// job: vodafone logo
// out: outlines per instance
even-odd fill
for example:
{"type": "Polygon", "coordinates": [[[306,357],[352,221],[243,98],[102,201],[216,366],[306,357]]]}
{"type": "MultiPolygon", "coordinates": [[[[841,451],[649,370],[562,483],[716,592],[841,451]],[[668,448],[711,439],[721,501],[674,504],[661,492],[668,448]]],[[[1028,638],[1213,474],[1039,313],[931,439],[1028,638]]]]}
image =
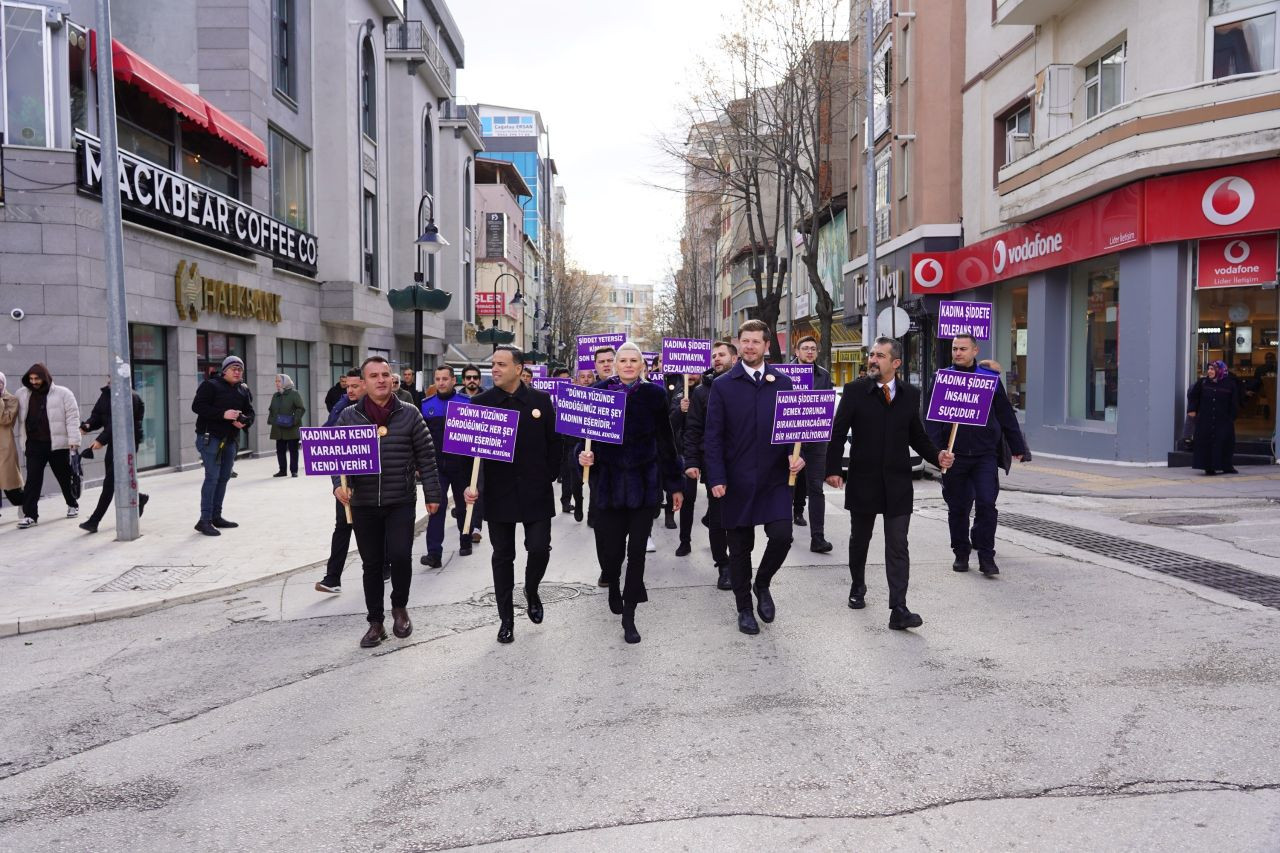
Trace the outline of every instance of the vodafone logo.
{"type": "Polygon", "coordinates": [[[994,243],[992,253],[992,267],[996,275],[1002,274],[1008,264],[1019,264],[1039,258],[1048,256],[1062,251],[1064,239],[1060,232],[1045,236],[1036,231],[1032,236],[1024,238],[1022,242],[1007,246],[1004,239],[999,239],[994,243]]]}
{"type": "Polygon", "coordinates": [[[1248,181],[1238,176],[1228,176],[1212,182],[1202,196],[1202,211],[1207,220],[1216,225],[1223,226],[1234,225],[1247,217],[1252,210],[1256,199],[1254,189],[1248,181]]]}
{"type": "Polygon", "coordinates": [[[997,275],[1003,272],[1007,263],[1007,248],[1004,240],[998,240],[993,247],[992,262],[994,271],[997,275]]]}
{"type": "Polygon", "coordinates": [[[1250,254],[1250,246],[1245,240],[1234,240],[1226,245],[1224,249],[1224,258],[1231,264],[1240,264],[1246,261],[1250,254]]]}
{"type": "Polygon", "coordinates": [[[943,267],[938,260],[931,258],[926,258],[917,263],[913,271],[915,280],[921,287],[928,288],[936,287],[943,279],[943,267]]]}

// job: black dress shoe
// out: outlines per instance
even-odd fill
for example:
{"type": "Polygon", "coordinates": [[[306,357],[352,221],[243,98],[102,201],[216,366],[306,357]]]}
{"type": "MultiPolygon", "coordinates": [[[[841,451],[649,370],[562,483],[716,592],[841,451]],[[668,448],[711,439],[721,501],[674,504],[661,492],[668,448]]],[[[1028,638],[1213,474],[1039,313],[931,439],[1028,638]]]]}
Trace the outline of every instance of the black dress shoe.
{"type": "Polygon", "coordinates": [[[762,588],[758,587],[754,587],[757,598],[757,608],[761,619],[767,623],[771,623],[775,617],[775,606],[768,588],[762,588]]]}
{"type": "Polygon", "coordinates": [[[233,522],[219,516],[220,517],[214,517],[211,522],[214,527],[222,529],[238,528],[238,523],[233,522]]]}
{"type": "Polygon", "coordinates": [[[719,576],[716,584],[718,589],[723,590],[732,590],[732,581],[730,575],[729,567],[719,567],[719,576]]]}
{"type": "Polygon", "coordinates": [[[606,587],[610,586],[610,583],[602,571],[597,581],[597,587],[606,587]]]}
{"type": "Polygon", "coordinates": [[[850,609],[865,609],[865,587],[855,585],[851,585],[848,600],[848,605],[850,609]]]}
{"type": "Polygon", "coordinates": [[[1236,474],[1240,472],[1234,467],[1230,467],[1223,470],[1222,473],[1227,474],[1236,474]]]}
{"type": "Polygon", "coordinates": [[[571,506],[567,504],[562,504],[562,513],[567,514],[572,513],[573,510],[571,506]]]}
{"type": "Polygon", "coordinates": [[[677,529],[678,525],[674,517],[673,512],[667,510],[665,517],[665,525],[666,529],[677,529]]]}
{"type": "Polygon", "coordinates": [[[623,616],[622,625],[624,632],[624,639],[627,644],[638,644],[641,640],[641,636],[636,628],[634,620],[634,608],[629,608],[623,616]]]}
{"type": "Polygon", "coordinates": [[[413,626],[406,609],[402,607],[392,607],[391,611],[393,618],[393,625],[392,632],[398,638],[404,639],[411,635],[413,630],[413,626]]]}
{"type": "Polygon", "coordinates": [[[622,595],[618,585],[616,583],[609,584],[608,599],[609,607],[612,613],[616,615],[621,615],[624,611],[624,603],[622,595]]]}
{"type": "Polygon", "coordinates": [[[442,565],[442,560],[440,555],[425,555],[420,558],[420,564],[432,568],[440,568],[442,565]]]}
{"type": "Polygon", "coordinates": [[[514,641],[513,626],[513,622],[502,622],[497,635],[497,641],[502,644],[509,644],[514,641]]]}
{"type": "Polygon", "coordinates": [[[904,606],[892,609],[889,621],[889,628],[896,630],[902,630],[919,627],[923,624],[922,618],[917,614],[910,611],[904,606]]]}
{"type": "Polygon", "coordinates": [[[834,548],[833,544],[828,541],[823,537],[818,537],[811,540],[810,551],[816,553],[830,553],[834,548]]]}
{"type": "Polygon", "coordinates": [[[196,523],[194,529],[207,536],[221,536],[220,532],[210,521],[201,520],[196,523]]]}
{"type": "Polygon", "coordinates": [[[802,513],[795,513],[793,518],[793,522],[795,526],[806,527],[807,523],[802,513]]]}
{"type": "Polygon", "coordinates": [[[384,583],[391,581],[391,575],[392,573],[390,567],[385,567],[382,572],[382,579],[384,583]]]}
{"type": "Polygon", "coordinates": [[[359,643],[361,648],[372,648],[379,645],[388,638],[383,622],[371,622],[366,632],[362,637],[359,643]]]}
{"type": "Polygon", "coordinates": [[[139,518],[143,515],[150,498],[149,494],[139,494],[139,518]]]}
{"type": "Polygon", "coordinates": [[[745,634],[751,635],[755,635],[759,634],[760,630],[759,626],[754,616],[750,610],[738,611],[738,626],[740,631],[745,634]]]}
{"type": "Polygon", "coordinates": [[[78,525],[80,529],[84,530],[88,533],[98,533],[98,525],[90,520],[86,520],[78,525]]]}
{"type": "Polygon", "coordinates": [[[544,616],[544,608],[539,596],[536,592],[531,593],[527,591],[525,592],[526,602],[526,613],[531,622],[535,624],[541,624],[544,616]]]}
{"type": "Polygon", "coordinates": [[[457,554],[460,556],[470,556],[472,553],[473,547],[470,541],[460,543],[457,554]]]}
{"type": "Polygon", "coordinates": [[[689,555],[691,552],[691,545],[687,542],[681,542],[675,552],[675,556],[681,557],[689,555]]]}
{"type": "Polygon", "coordinates": [[[979,556],[979,569],[982,574],[988,577],[999,574],[999,569],[993,558],[984,558],[979,556]]]}
{"type": "Polygon", "coordinates": [[[282,478],[287,477],[287,472],[282,470],[272,475],[273,478],[282,478]]]}
{"type": "Polygon", "coordinates": [[[957,554],[952,566],[952,570],[956,572],[969,572],[968,556],[967,554],[963,556],[957,554]]]}
{"type": "Polygon", "coordinates": [[[581,522],[583,519],[583,514],[582,510],[580,506],[575,506],[573,513],[574,515],[575,522],[581,522]]]}

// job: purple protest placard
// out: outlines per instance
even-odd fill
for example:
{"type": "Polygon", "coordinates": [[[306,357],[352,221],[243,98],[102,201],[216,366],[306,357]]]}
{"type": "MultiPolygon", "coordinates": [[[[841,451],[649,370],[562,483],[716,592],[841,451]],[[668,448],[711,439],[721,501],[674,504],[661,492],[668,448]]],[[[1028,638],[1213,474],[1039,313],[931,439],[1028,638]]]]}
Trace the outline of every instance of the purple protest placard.
{"type": "Polygon", "coordinates": [[[622,334],[600,334],[596,335],[581,335],[577,337],[577,370],[595,370],[595,349],[610,346],[616,348],[626,341],[626,336],[622,334]]]}
{"type": "Polygon", "coordinates": [[[711,368],[711,342],[706,340],[675,338],[663,338],[661,358],[664,372],[689,375],[699,375],[711,368]]]}
{"type": "Polygon", "coordinates": [[[657,384],[663,384],[665,380],[665,375],[663,371],[660,370],[656,371],[652,371],[647,374],[647,378],[649,382],[657,384]]]}
{"type": "Polygon", "coordinates": [[[534,378],[547,378],[547,366],[544,364],[526,364],[525,367],[530,370],[534,378]]]}
{"type": "Polygon", "coordinates": [[[830,441],[831,437],[836,406],[836,395],[834,390],[820,391],[796,390],[792,391],[778,391],[776,397],[774,423],[771,444],[785,444],[823,442],[830,441]]]}
{"type": "Polygon", "coordinates": [[[379,438],[376,426],[370,425],[352,425],[354,426],[300,427],[301,446],[304,464],[304,473],[309,476],[340,476],[380,473],[379,438]]]}
{"type": "Polygon", "coordinates": [[[814,376],[814,369],[812,365],[791,363],[769,365],[774,369],[791,379],[794,390],[808,390],[813,388],[814,376]]]}
{"type": "Polygon", "coordinates": [[[553,401],[557,394],[556,389],[558,385],[570,381],[564,377],[547,378],[535,376],[532,380],[531,385],[534,389],[546,392],[552,395],[553,401]]]}
{"type": "Polygon", "coordinates": [[[612,444],[622,444],[626,398],[626,392],[568,384],[561,387],[556,399],[556,432],[577,438],[594,440],[612,444]]]}
{"type": "Polygon", "coordinates": [[[989,340],[991,336],[992,305],[988,303],[957,301],[941,301],[939,305],[937,338],[950,339],[960,335],[970,335],[979,340],[989,340]]]}
{"type": "Polygon", "coordinates": [[[643,360],[648,368],[652,369],[657,361],[660,354],[656,352],[642,351],[643,360]]]}
{"type": "Polygon", "coordinates": [[[519,411],[480,405],[458,400],[452,400],[447,404],[442,452],[504,462],[513,462],[519,417],[519,411]]]}
{"type": "Polygon", "coordinates": [[[980,370],[971,373],[944,368],[936,373],[927,416],[927,420],[957,424],[984,426],[987,422],[999,380],[996,374],[980,370]]]}

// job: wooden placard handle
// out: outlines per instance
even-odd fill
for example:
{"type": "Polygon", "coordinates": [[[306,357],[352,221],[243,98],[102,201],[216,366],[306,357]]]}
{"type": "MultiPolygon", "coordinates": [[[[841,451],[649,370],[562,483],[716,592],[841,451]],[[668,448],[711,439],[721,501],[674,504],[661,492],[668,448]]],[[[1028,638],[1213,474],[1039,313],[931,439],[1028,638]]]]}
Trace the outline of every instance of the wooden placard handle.
{"type": "MultiPolygon", "coordinates": [[[[949,454],[952,451],[957,434],[959,423],[953,423],[951,429],[946,449],[949,454]]],[[[945,469],[941,471],[941,475],[945,477],[946,471],[945,469]]]]}
{"type": "MultiPolygon", "coordinates": [[[[590,466],[583,466],[583,484],[588,485],[590,466]]],[[[592,449],[592,439],[585,439],[585,452],[591,453],[592,449]]]]}
{"type": "MultiPolygon", "coordinates": [[[[794,442],[793,451],[790,458],[794,460],[799,458],[801,454],[801,442],[794,442]]],[[[797,480],[797,472],[791,472],[789,475],[789,486],[794,487],[797,480]]]]}
{"type": "MultiPolygon", "coordinates": [[[[481,459],[474,456],[469,488],[475,490],[478,486],[478,479],[480,471],[481,459]]],[[[475,504],[473,503],[467,503],[464,518],[463,535],[470,535],[471,525],[475,504]]]]}
{"type": "MultiPolygon", "coordinates": [[[[343,505],[344,507],[346,520],[349,525],[353,523],[352,511],[349,503],[343,505]]],[[[345,489],[348,489],[347,476],[345,475],[340,475],[340,486],[345,489]]]]}

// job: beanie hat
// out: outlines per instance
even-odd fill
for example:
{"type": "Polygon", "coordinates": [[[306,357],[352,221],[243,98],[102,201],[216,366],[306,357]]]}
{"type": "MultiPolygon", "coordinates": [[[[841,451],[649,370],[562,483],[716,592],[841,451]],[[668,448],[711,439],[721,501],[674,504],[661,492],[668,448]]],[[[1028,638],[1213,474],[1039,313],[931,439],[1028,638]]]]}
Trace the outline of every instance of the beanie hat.
{"type": "Polygon", "coordinates": [[[244,363],[242,359],[233,355],[229,355],[221,362],[220,372],[225,372],[227,368],[234,365],[238,365],[242,368],[244,367],[244,363]]]}

